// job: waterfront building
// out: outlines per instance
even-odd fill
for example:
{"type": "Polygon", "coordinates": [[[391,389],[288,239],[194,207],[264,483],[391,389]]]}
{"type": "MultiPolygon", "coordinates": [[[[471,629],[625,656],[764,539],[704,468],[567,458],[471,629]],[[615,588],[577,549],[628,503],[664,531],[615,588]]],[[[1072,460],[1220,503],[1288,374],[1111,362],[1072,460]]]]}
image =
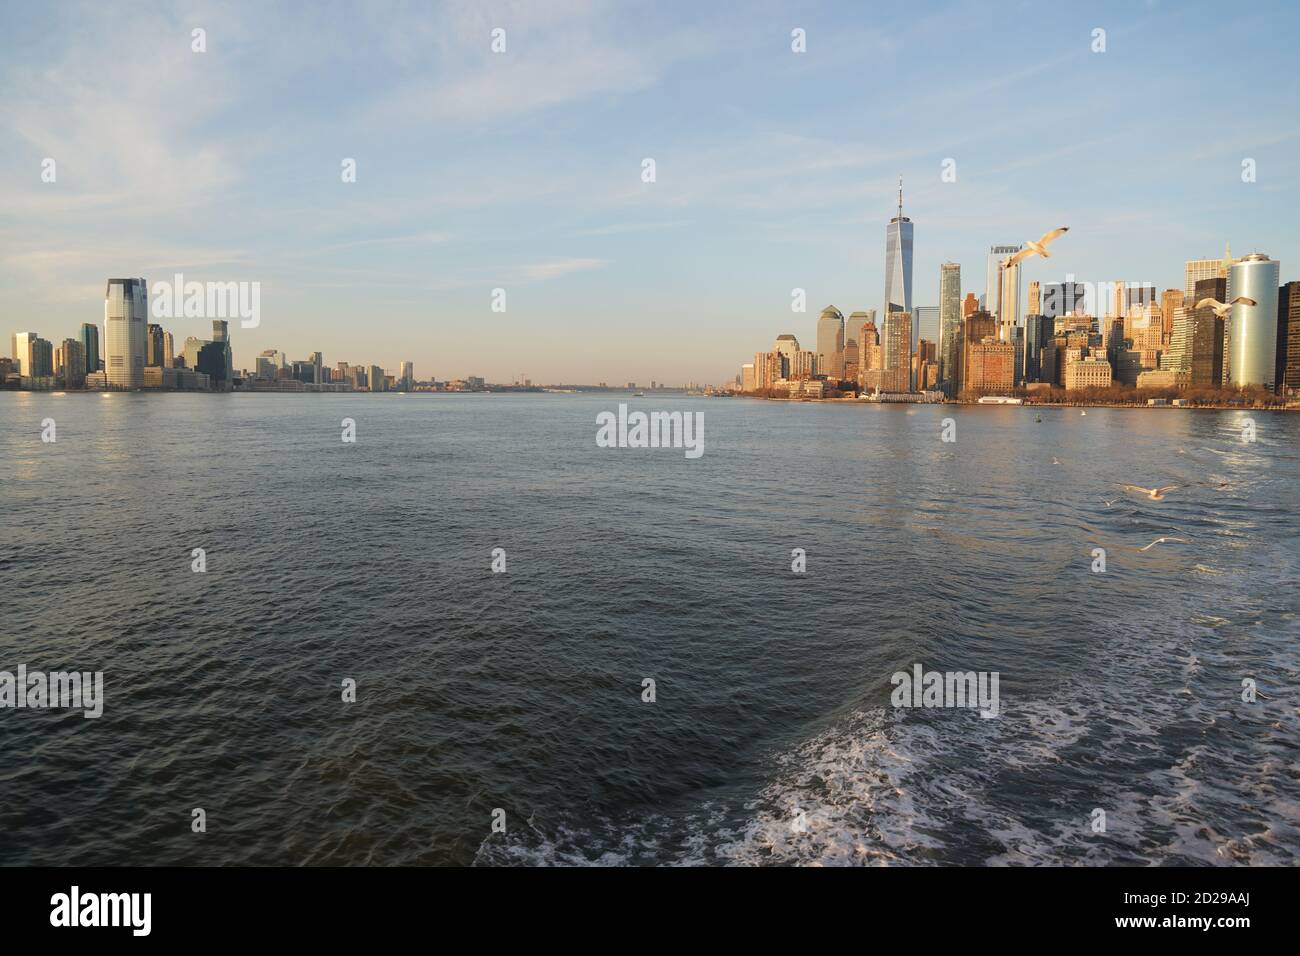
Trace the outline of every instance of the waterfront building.
{"type": "Polygon", "coordinates": [[[883,319],[884,323],[883,333],[888,336],[891,313],[907,313],[909,317],[908,324],[914,338],[908,344],[909,356],[913,348],[916,335],[910,318],[912,314],[913,228],[912,220],[903,215],[903,201],[902,180],[900,176],[897,215],[886,225],[885,295],[883,319]]]}
{"type": "Polygon", "coordinates": [[[971,349],[989,337],[997,337],[997,323],[995,318],[986,310],[978,310],[966,318],[963,326],[962,341],[963,346],[961,375],[958,384],[958,391],[972,387],[970,373],[971,349]]]}
{"type": "Polygon", "coordinates": [[[105,369],[108,383],[111,387],[133,389],[142,387],[146,355],[146,330],[148,311],[147,285],[143,278],[113,278],[107,282],[104,310],[104,335],[105,369]]]}
{"type": "Polygon", "coordinates": [[[93,323],[82,323],[80,330],[80,339],[86,364],[84,372],[89,373],[99,371],[101,366],[100,355],[100,338],[98,326],[93,323]]]}
{"type": "Polygon", "coordinates": [[[1014,388],[1016,379],[1015,348],[1012,343],[999,340],[991,335],[985,337],[979,342],[969,347],[968,379],[964,387],[976,391],[1006,391],[1014,388]]]}
{"type": "Polygon", "coordinates": [[[1231,329],[1226,334],[1230,350],[1226,360],[1229,382],[1235,386],[1260,386],[1272,391],[1276,384],[1276,367],[1278,295],[1280,264],[1262,253],[1253,253],[1234,262],[1229,270],[1225,303],[1242,296],[1255,300],[1256,305],[1234,304],[1228,319],[1231,329]]]}
{"type": "MultiPolygon", "coordinates": [[[[828,306],[820,315],[817,325],[817,373],[831,379],[840,379],[843,375],[844,318],[841,312],[833,306],[828,306]]],[[[796,341],[794,349],[798,348],[796,341]]]]}
{"type": "Polygon", "coordinates": [[[961,265],[953,262],[946,262],[940,265],[940,306],[938,352],[941,382],[950,382],[954,377],[959,354],[961,323],[963,318],[961,304],[961,265]]]}
{"type": "Polygon", "coordinates": [[[1291,281],[1279,288],[1279,321],[1278,344],[1279,359],[1278,386],[1279,394],[1289,394],[1300,391],[1300,281],[1291,281]]]}
{"type": "Polygon", "coordinates": [[[1112,370],[1109,362],[1099,357],[1084,357],[1073,361],[1068,361],[1065,367],[1065,389],[1072,390],[1094,387],[1109,387],[1112,383],[1112,370]]]}

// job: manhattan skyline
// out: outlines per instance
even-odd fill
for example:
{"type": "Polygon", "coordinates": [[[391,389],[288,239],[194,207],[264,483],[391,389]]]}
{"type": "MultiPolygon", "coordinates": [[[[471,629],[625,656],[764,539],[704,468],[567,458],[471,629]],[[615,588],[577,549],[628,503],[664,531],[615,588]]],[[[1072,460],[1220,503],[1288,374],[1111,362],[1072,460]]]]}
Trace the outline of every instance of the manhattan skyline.
{"type": "MultiPolygon", "coordinates": [[[[0,121],[13,146],[0,161],[1,305],[9,327],[60,336],[99,320],[105,276],[261,282],[264,321],[234,337],[234,366],[249,368],[266,348],[395,367],[406,359],[440,379],[475,373],[496,381],[725,381],[734,375],[737,342],[767,341],[771,329],[810,337],[821,308],[882,309],[885,285],[880,227],[896,214],[896,178],[906,182],[905,215],[916,223],[913,303],[937,306],[940,263],[962,263],[964,292],[977,292],[989,246],[1037,238],[1044,223],[1070,222],[1069,250],[1023,264],[1021,281],[1133,281],[1180,288],[1185,259],[1262,251],[1285,264],[1296,262],[1298,125],[1287,122],[1299,84],[1287,67],[1285,39],[1298,14],[1279,5],[1225,13],[1210,4],[1047,11],[1024,5],[1004,12],[1016,31],[974,6],[944,3],[863,23],[847,7],[675,10],[579,3],[533,10],[448,5],[418,19],[384,6],[352,19],[312,12],[314,30],[294,29],[280,14],[244,11],[146,14],[111,6],[1,12],[7,96],[0,121]],[[1243,91],[1189,55],[1209,21],[1226,47],[1249,40],[1253,84],[1243,91]],[[90,51],[123,23],[145,52],[104,83],[90,51]],[[807,313],[791,313],[792,289],[806,290],[807,313]],[[1208,114],[1216,131],[1210,146],[1195,134],[1208,114]],[[491,30],[506,29],[506,51],[491,52],[491,30]],[[340,181],[340,163],[354,158],[357,182],[340,181]],[[806,53],[791,51],[793,29],[806,30],[806,53]],[[191,51],[192,29],[205,30],[205,52],[191,51]],[[496,288],[508,294],[506,312],[490,309],[496,288]],[[41,181],[44,159],[57,162],[55,182],[41,181]],[[1106,52],[1092,52],[1094,29],[1105,29],[1106,52]],[[643,182],[643,159],[655,159],[655,182],[643,182]],[[1256,181],[1242,182],[1243,160],[1255,161],[1256,181]],[[955,182],[941,179],[945,159],[954,160],[955,182]]],[[[179,342],[210,323],[170,323],[179,342]]]]}

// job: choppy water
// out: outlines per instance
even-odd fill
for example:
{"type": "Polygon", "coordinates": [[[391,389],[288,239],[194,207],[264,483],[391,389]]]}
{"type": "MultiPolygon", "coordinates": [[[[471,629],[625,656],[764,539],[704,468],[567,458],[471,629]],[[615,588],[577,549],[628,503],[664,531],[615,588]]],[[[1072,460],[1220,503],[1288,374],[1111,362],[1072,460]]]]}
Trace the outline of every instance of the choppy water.
{"type": "Polygon", "coordinates": [[[0,709],[0,862],[11,864],[1118,863],[1295,864],[1300,853],[1300,653],[1297,649],[1300,417],[1257,413],[1258,441],[1242,443],[1240,413],[1166,410],[1029,409],[841,406],[625,396],[0,395],[2,472],[0,666],[105,671],[106,713],[0,709]],[[618,403],[705,412],[705,454],[595,448],[595,414],[618,403]],[[970,710],[893,710],[889,675],[919,662],[932,669],[1000,671],[1002,716],[986,721],[970,710]],[[1186,485],[1160,503],[1115,495],[1121,482],[1186,485]],[[1261,700],[1241,702],[1242,678],[1258,679],[1261,700]],[[506,548],[508,573],[490,573],[491,550],[506,548]],[[957,420],[957,443],[939,441],[942,417],[957,420]],[[341,418],[357,420],[357,443],[340,442],[341,418]],[[192,808],[206,809],[208,833],[191,833],[192,808]],[[791,573],[791,549],[807,550],[807,573],[791,573]],[[194,547],[207,549],[207,573],[189,570],[194,547]],[[57,443],[40,442],[43,418],[57,420],[57,443]],[[357,680],[359,701],[341,702],[341,680],[357,680]],[[506,834],[490,833],[492,809],[506,810],[506,834]],[[1090,571],[1095,547],[1107,549],[1107,573],[1090,571]],[[1092,809],[1106,809],[1107,832],[1091,832],[1092,809]],[[1166,533],[1191,540],[1135,550],[1166,533]],[[640,700],[645,677],[656,680],[656,703],[640,700]]]}

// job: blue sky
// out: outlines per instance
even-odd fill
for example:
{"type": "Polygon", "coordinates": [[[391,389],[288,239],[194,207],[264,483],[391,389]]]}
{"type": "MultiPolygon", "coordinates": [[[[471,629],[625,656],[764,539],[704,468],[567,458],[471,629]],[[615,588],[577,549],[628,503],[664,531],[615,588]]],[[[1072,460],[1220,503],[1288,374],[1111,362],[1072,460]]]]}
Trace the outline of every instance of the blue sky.
{"type": "MultiPolygon", "coordinates": [[[[0,307],[5,333],[30,328],[58,341],[101,315],[108,276],[261,282],[261,327],[232,330],[236,365],[249,366],[263,348],[388,367],[413,359],[418,378],[480,374],[492,380],[722,382],[784,331],[811,343],[820,308],[882,308],[884,233],[901,173],[915,230],[915,304],[936,304],[940,262],[961,262],[964,291],[983,292],[987,247],[1070,225],[1049,262],[1031,261],[1026,278],[1144,281],[1181,288],[1184,259],[1260,250],[1281,261],[1283,281],[1300,277],[1300,86],[1293,43],[1300,17],[1294,4],[1154,3],[610,3],[556,0],[544,3],[134,4],[6,4],[0,11],[0,307]],[[808,313],[791,313],[791,289],[807,289],[808,313]],[[341,183],[340,162],[355,157],[358,182],[341,183]],[[506,29],[506,53],[490,52],[494,27],[506,29]],[[41,182],[43,158],[57,160],[57,182],[41,182]],[[791,52],[792,29],[806,30],[807,53],[791,52]],[[193,28],[206,30],[207,53],[191,52],[193,28]],[[655,159],[657,182],[641,182],[642,158],[655,159]],[[1255,159],[1257,182],[1241,182],[1242,159],[1255,159]],[[943,159],[956,160],[957,182],[940,181],[943,159]],[[496,287],[507,290],[506,313],[489,308],[496,287]],[[1096,27],[1106,30],[1106,52],[1091,52],[1096,27]]],[[[206,324],[177,318],[165,324],[179,342],[206,324]]]]}

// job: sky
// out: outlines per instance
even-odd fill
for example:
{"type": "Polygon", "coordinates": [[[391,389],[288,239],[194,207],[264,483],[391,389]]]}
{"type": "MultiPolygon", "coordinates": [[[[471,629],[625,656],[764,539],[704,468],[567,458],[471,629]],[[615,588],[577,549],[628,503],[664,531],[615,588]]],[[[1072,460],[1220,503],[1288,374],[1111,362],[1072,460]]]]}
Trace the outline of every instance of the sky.
{"type": "MultiPolygon", "coordinates": [[[[914,305],[937,305],[939,264],[960,262],[964,292],[984,293],[987,248],[1070,226],[1048,260],[1029,260],[1025,280],[1137,281],[1182,288],[1184,260],[1261,251],[1282,262],[1282,281],[1300,278],[1300,78],[1293,46],[1300,10],[1294,3],[712,3],[558,0],[532,2],[52,4],[19,0],[0,6],[0,325],[61,341],[86,321],[101,323],[108,277],[260,283],[260,326],[231,329],[235,366],[250,368],[263,348],[389,369],[412,360],[417,379],[483,376],[490,381],[723,383],[787,331],[811,348],[820,309],[883,309],[885,230],[903,176],[906,214],[915,224],[914,305]],[[806,289],[807,312],[792,312],[792,289],[806,289]],[[343,182],[343,160],[356,160],[356,182],[343,182]],[[793,52],[792,30],[804,30],[806,52],[793,52]],[[504,30],[505,52],[492,52],[493,30],[504,30]],[[493,311],[494,289],[505,289],[505,311],[493,311]],[[643,182],[644,159],[654,159],[654,182],[643,182]],[[1243,182],[1243,161],[1254,160],[1254,182],[1243,182]],[[194,52],[194,29],[204,30],[205,52],[194,52]]],[[[210,321],[165,319],[179,347],[187,335],[210,337],[210,321]]]]}

